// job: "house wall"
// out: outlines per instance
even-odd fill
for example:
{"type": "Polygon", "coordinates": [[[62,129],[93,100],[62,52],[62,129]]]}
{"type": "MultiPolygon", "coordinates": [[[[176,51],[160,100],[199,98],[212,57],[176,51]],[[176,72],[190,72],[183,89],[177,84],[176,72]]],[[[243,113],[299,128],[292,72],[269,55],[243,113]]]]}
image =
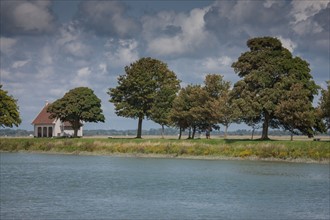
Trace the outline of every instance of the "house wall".
{"type": "Polygon", "coordinates": [[[61,129],[61,124],[62,124],[60,120],[56,119],[54,123],[55,123],[54,128],[54,136],[58,137],[63,135],[62,128],[61,129]]]}
{"type": "Polygon", "coordinates": [[[39,125],[34,125],[34,136],[37,137],[53,137],[55,133],[54,132],[54,125],[52,124],[37,124],[39,125]]]}
{"type": "MultiPolygon", "coordinates": [[[[70,127],[65,126],[64,129],[64,134],[67,135],[73,136],[74,134],[74,130],[70,127]]],[[[77,134],[80,138],[81,137],[83,136],[83,127],[79,127],[81,128],[79,129],[77,134]]]]}
{"type": "MultiPolygon", "coordinates": [[[[55,119],[54,124],[42,124],[34,125],[34,136],[37,137],[55,137],[68,136],[72,136],[74,135],[74,131],[71,127],[63,126],[63,124],[60,120],[56,120],[55,119]]],[[[78,131],[78,136],[81,137],[83,136],[83,125],[78,131]]]]}

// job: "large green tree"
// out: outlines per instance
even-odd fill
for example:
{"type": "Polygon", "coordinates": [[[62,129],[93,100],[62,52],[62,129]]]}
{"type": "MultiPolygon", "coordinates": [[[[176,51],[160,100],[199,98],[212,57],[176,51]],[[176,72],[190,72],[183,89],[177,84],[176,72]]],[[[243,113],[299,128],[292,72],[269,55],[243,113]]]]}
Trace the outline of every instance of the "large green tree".
{"type": "Polygon", "coordinates": [[[2,85],[0,85],[0,126],[3,127],[11,127],[15,126],[17,127],[21,122],[21,120],[19,112],[19,108],[17,104],[17,100],[16,100],[10,95],[8,95],[8,92],[2,89],[2,85]]]}
{"type": "Polygon", "coordinates": [[[48,106],[47,111],[52,114],[50,117],[59,119],[62,121],[66,121],[70,122],[74,131],[74,137],[77,137],[77,133],[81,126],[82,126],[82,122],[104,122],[105,120],[101,106],[101,100],[95,95],[93,90],[87,87],[78,87],[71,90],[64,95],[64,96],[48,106]]]}
{"type": "Polygon", "coordinates": [[[308,90],[304,89],[302,83],[296,83],[291,86],[285,97],[282,97],[278,104],[275,108],[275,116],[279,119],[281,123],[281,127],[291,132],[291,141],[293,138],[293,134],[297,134],[300,132],[311,137],[313,136],[314,132],[313,128],[319,131],[323,131],[318,128],[318,120],[319,120],[316,109],[312,106],[309,100],[308,95],[308,90]]]}
{"type": "Polygon", "coordinates": [[[321,97],[319,105],[320,114],[322,119],[324,119],[326,126],[327,129],[330,129],[330,81],[327,81],[327,89],[322,89],[321,93],[321,97]]]}
{"type": "MultiPolygon", "coordinates": [[[[153,105],[151,108],[150,113],[150,119],[159,124],[162,126],[162,138],[164,138],[164,126],[170,126],[171,124],[170,116],[170,112],[172,108],[173,102],[176,97],[176,93],[179,89],[179,84],[176,83],[166,82],[161,86],[161,89],[157,90],[153,105]]],[[[170,78],[164,80],[174,80],[170,78]]]]}
{"type": "MultiPolygon", "coordinates": [[[[255,121],[259,118],[262,123],[262,135],[261,139],[268,139],[268,131],[269,127],[276,128],[288,124],[287,116],[278,113],[287,111],[289,114],[295,114],[286,110],[279,110],[280,107],[289,108],[284,103],[290,93],[294,93],[293,87],[297,84],[301,85],[301,92],[305,94],[304,102],[310,110],[312,104],[314,95],[318,93],[318,87],[312,79],[310,72],[309,65],[307,62],[298,57],[293,57],[289,50],[283,47],[281,43],[278,39],[270,37],[264,37],[260,38],[254,38],[247,41],[247,45],[251,51],[243,53],[232,65],[235,71],[242,79],[234,85],[233,93],[236,100],[250,112],[249,115],[254,118],[243,116],[244,121],[255,121]]],[[[306,124],[302,127],[297,125],[292,125],[297,129],[305,134],[309,135],[317,121],[311,119],[310,123],[306,124]]],[[[298,103],[302,103],[297,98],[295,108],[300,108],[298,103]]],[[[300,116],[297,120],[303,120],[300,116]]]]}
{"type": "Polygon", "coordinates": [[[231,101],[231,97],[230,82],[224,80],[222,75],[216,74],[208,74],[205,79],[204,83],[205,85],[204,87],[208,94],[208,100],[209,122],[212,128],[217,126],[215,125],[219,123],[225,126],[224,133],[224,137],[227,138],[227,131],[230,124],[237,120],[240,112],[236,105],[231,101]]]}
{"type": "Polygon", "coordinates": [[[206,107],[208,99],[207,100],[208,95],[205,89],[200,85],[189,85],[181,89],[178,95],[175,99],[173,103],[173,107],[170,113],[170,118],[174,126],[180,128],[180,132],[179,139],[181,138],[181,132],[186,129],[192,130],[192,136],[189,131],[189,138],[194,138],[196,129],[206,129],[209,125],[208,121],[209,113],[207,106],[206,107]]]}
{"type": "Polygon", "coordinates": [[[110,88],[108,92],[110,96],[110,102],[114,103],[116,114],[123,117],[138,119],[137,139],[142,137],[142,123],[144,118],[148,118],[154,120],[162,125],[167,125],[167,112],[171,107],[171,103],[175,94],[178,90],[180,81],[178,80],[176,75],[173,71],[169,70],[167,64],[159,60],[148,57],[147,58],[143,58],[125,67],[125,74],[118,77],[118,86],[114,88],[110,88]],[[162,111],[161,108],[165,108],[162,111]]]}
{"type": "Polygon", "coordinates": [[[189,135],[189,138],[194,138],[196,130],[205,131],[213,129],[219,129],[219,123],[224,124],[227,128],[233,120],[233,115],[234,109],[229,102],[229,93],[230,83],[224,80],[222,75],[217,74],[208,74],[205,78],[204,85],[189,85],[181,90],[174,101],[173,107],[171,113],[171,119],[174,125],[180,128],[180,135],[182,130],[187,129],[192,130],[192,135],[189,135]]]}

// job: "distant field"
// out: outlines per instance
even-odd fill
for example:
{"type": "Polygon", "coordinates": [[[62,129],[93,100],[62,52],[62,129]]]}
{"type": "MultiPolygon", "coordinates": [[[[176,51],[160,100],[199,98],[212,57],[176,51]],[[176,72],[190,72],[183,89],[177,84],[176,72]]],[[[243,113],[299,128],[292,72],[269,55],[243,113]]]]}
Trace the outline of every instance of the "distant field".
{"type": "Polygon", "coordinates": [[[179,140],[174,136],[168,136],[163,139],[154,136],[150,137],[146,136],[142,139],[137,139],[125,136],[126,137],[90,137],[74,139],[67,138],[65,139],[51,138],[0,138],[0,151],[5,152],[19,152],[24,151],[29,152],[52,153],[86,154],[103,155],[131,156],[152,157],[165,157],[188,158],[211,159],[252,159],[310,162],[321,162],[329,163],[330,159],[330,143],[329,139],[325,140],[325,137],[321,137],[321,141],[313,141],[313,139],[301,138],[297,141],[297,136],[293,141],[289,141],[290,137],[270,137],[274,140],[265,141],[255,140],[251,140],[246,136],[230,136],[226,139],[213,136],[212,139],[199,139],[189,140],[185,139],[179,140]]]}

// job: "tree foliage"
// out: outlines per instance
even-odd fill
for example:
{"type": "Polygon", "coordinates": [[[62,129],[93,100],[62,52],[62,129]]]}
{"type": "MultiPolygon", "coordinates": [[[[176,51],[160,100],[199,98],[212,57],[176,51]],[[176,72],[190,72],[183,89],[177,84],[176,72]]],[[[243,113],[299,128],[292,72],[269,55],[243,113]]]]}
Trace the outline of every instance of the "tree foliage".
{"type": "Polygon", "coordinates": [[[125,67],[125,74],[118,77],[118,86],[114,88],[110,88],[108,92],[110,96],[110,102],[114,103],[116,114],[123,117],[138,119],[138,123],[137,138],[141,138],[142,132],[142,122],[145,117],[149,118],[162,125],[168,125],[168,114],[169,110],[172,106],[171,104],[177,91],[179,90],[179,81],[174,72],[169,70],[166,64],[158,60],[149,57],[147,58],[143,58],[125,67]]]}
{"type": "Polygon", "coordinates": [[[268,139],[268,127],[276,128],[283,127],[291,130],[296,129],[307,135],[311,135],[314,127],[317,123],[315,119],[312,115],[314,115],[312,108],[313,97],[317,94],[319,88],[312,79],[310,72],[309,65],[307,62],[298,57],[293,57],[291,53],[283,47],[281,43],[278,39],[270,37],[264,37],[260,38],[255,38],[248,40],[247,45],[251,51],[243,53],[232,66],[237,74],[243,79],[234,84],[233,93],[236,101],[247,114],[243,114],[242,120],[247,123],[251,122],[256,123],[259,121],[263,123],[262,139],[268,139]],[[311,111],[308,114],[309,118],[306,123],[302,122],[307,113],[306,111],[311,111]],[[304,96],[297,96],[297,87],[301,88],[299,92],[304,94],[304,96]],[[294,99],[294,105],[286,105],[294,99]],[[305,114],[296,113],[301,110],[305,114]],[[305,106],[300,106],[303,102],[305,106]]]}
{"type": "Polygon", "coordinates": [[[323,120],[324,119],[326,125],[326,129],[330,129],[330,81],[327,81],[327,89],[322,89],[321,94],[320,102],[319,104],[320,116],[323,120]]]}
{"type": "Polygon", "coordinates": [[[2,89],[2,85],[0,85],[0,126],[3,127],[11,127],[15,126],[18,127],[18,126],[21,122],[21,120],[19,112],[19,108],[17,104],[17,100],[16,100],[10,95],[8,95],[8,92],[2,89]]]}
{"type": "Polygon", "coordinates": [[[175,99],[173,103],[173,107],[170,114],[170,117],[173,125],[180,128],[180,134],[179,139],[181,136],[181,132],[186,129],[192,129],[193,131],[192,137],[189,134],[189,139],[194,137],[195,132],[197,128],[201,128],[206,126],[207,122],[206,118],[208,113],[205,113],[207,110],[206,106],[207,102],[207,92],[199,85],[189,85],[186,87],[181,89],[178,95],[175,99]]]}
{"type": "Polygon", "coordinates": [[[225,126],[225,139],[227,135],[227,130],[231,123],[238,120],[237,119],[240,113],[235,103],[232,102],[230,86],[230,82],[224,80],[222,75],[216,74],[208,74],[205,79],[204,83],[205,85],[205,89],[208,94],[208,99],[209,105],[208,109],[210,112],[209,122],[211,127],[218,128],[217,124],[221,124],[225,126]]]}
{"type": "Polygon", "coordinates": [[[224,124],[227,128],[233,121],[233,115],[237,113],[230,103],[229,99],[230,83],[223,80],[223,76],[216,74],[208,74],[205,78],[204,85],[189,85],[181,90],[174,101],[173,108],[171,112],[171,119],[174,125],[180,128],[180,131],[187,129],[192,129],[192,134],[191,138],[194,138],[196,130],[203,131],[207,131],[212,129],[219,129],[219,123],[224,124]]]}
{"type": "Polygon", "coordinates": [[[82,126],[82,122],[104,122],[105,118],[102,112],[101,105],[101,100],[95,95],[93,90],[89,88],[85,87],[78,87],[71,90],[65,94],[62,98],[57,100],[53,103],[48,106],[47,111],[52,115],[49,117],[59,119],[62,121],[66,121],[70,122],[74,131],[74,137],[77,137],[77,133],[81,126],[82,126]]]}

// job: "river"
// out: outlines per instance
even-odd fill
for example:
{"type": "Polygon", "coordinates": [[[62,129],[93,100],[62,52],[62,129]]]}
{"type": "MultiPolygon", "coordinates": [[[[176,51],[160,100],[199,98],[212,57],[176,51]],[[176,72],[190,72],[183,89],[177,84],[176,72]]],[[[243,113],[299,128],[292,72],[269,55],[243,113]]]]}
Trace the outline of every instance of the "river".
{"type": "Polygon", "coordinates": [[[168,159],[136,158],[101,156],[52,155],[42,154],[12,153],[1,153],[0,203],[1,207],[0,219],[330,219],[330,169],[329,164],[314,164],[250,161],[202,160],[168,159]]]}

